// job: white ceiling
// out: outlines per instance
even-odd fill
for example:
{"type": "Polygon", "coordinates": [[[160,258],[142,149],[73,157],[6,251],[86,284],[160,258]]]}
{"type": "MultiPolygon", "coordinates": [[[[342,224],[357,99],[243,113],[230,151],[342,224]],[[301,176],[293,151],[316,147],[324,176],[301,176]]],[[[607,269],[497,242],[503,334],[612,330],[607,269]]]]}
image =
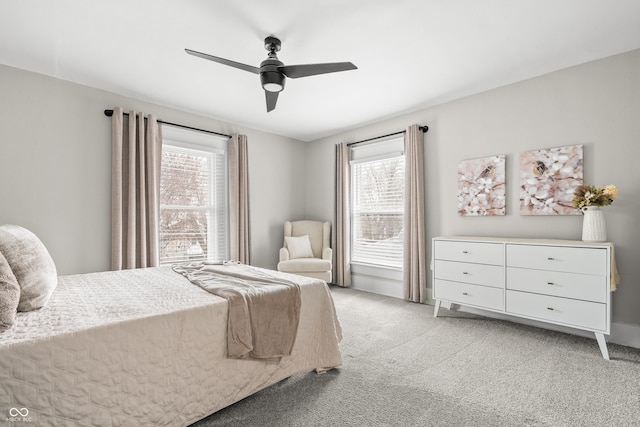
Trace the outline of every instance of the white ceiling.
{"type": "Polygon", "coordinates": [[[0,63],[264,131],[308,141],[387,118],[599,58],[640,48],[640,0],[217,0],[55,0],[0,0],[0,63]],[[283,40],[278,58],[287,65],[310,63],[352,61],[359,70],[289,80],[274,112],[266,113],[264,94],[257,75],[185,54],[184,47],[256,66],[266,57],[263,39],[272,34],[283,40]]]}

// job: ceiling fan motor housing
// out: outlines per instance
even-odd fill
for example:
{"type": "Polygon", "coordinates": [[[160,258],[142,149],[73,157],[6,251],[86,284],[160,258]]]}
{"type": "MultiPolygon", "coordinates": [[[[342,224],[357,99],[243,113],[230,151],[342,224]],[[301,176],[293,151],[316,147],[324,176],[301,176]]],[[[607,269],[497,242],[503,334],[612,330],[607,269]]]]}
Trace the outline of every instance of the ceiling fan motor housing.
{"type": "Polygon", "coordinates": [[[279,92],[283,90],[285,85],[285,75],[277,69],[278,67],[283,65],[283,63],[270,54],[270,57],[262,62],[260,68],[260,78],[263,89],[270,92],[279,92]]]}

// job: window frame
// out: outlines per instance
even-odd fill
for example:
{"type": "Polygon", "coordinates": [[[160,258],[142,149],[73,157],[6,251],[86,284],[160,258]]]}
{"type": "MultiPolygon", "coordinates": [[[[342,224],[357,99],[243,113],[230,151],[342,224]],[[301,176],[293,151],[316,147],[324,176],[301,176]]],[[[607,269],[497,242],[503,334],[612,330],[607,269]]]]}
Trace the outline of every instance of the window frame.
{"type": "MultiPolygon", "coordinates": [[[[209,204],[205,207],[174,205],[166,205],[160,204],[160,216],[165,209],[199,210],[209,212],[208,223],[206,256],[183,259],[183,260],[173,258],[169,261],[163,261],[161,256],[160,264],[165,265],[194,260],[212,260],[214,255],[217,261],[227,259],[229,252],[229,206],[228,183],[228,138],[204,132],[172,126],[166,128],[163,124],[162,137],[163,152],[168,147],[175,147],[177,151],[212,154],[211,160],[214,165],[216,164],[216,156],[222,155],[221,162],[215,166],[221,167],[223,171],[216,173],[214,167],[208,178],[209,182],[208,189],[209,204]],[[223,254],[219,254],[219,248],[215,248],[220,237],[224,237],[223,254]],[[219,215],[223,215],[222,221],[224,222],[222,231],[217,232],[220,219],[219,215]],[[222,179],[222,183],[217,183],[218,178],[222,179]],[[219,184],[222,188],[216,188],[216,184],[219,184]]],[[[164,231],[160,228],[160,242],[164,231]]]]}
{"type": "Polygon", "coordinates": [[[402,206],[394,213],[400,213],[402,216],[402,229],[399,250],[396,254],[400,256],[400,260],[393,263],[385,263],[383,259],[375,256],[370,258],[355,256],[354,243],[357,237],[356,221],[355,216],[359,214],[357,206],[355,202],[356,192],[355,188],[356,182],[354,174],[356,166],[360,164],[399,158],[405,163],[404,152],[404,137],[400,136],[370,143],[362,147],[358,146],[351,148],[351,158],[350,163],[351,167],[350,216],[349,220],[351,227],[350,252],[351,256],[350,263],[356,269],[366,268],[364,270],[379,269],[399,271],[403,270],[404,246],[404,203],[405,181],[404,177],[406,173],[405,166],[403,163],[403,175],[401,192],[402,194],[402,206]]]}

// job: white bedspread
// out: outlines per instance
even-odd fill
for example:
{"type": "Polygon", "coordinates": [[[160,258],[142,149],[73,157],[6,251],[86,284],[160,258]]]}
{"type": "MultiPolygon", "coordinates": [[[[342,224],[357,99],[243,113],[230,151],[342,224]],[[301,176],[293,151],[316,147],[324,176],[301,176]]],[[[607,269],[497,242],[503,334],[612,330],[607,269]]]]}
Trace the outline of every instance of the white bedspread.
{"type": "Polygon", "coordinates": [[[118,425],[178,426],[187,425],[295,373],[339,366],[343,362],[338,347],[341,331],[329,290],[324,282],[275,272],[288,280],[296,280],[301,286],[301,313],[298,333],[291,356],[284,357],[279,363],[225,358],[226,344],[227,302],[203,290],[167,267],[157,268],[98,273],[61,277],[57,288],[47,306],[37,311],[18,314],[14,327],[0,335],[0,420],[5,421],[15,415],[21,421],[26,408],[29,420],[37,425],[113,426],[118,425]]]}

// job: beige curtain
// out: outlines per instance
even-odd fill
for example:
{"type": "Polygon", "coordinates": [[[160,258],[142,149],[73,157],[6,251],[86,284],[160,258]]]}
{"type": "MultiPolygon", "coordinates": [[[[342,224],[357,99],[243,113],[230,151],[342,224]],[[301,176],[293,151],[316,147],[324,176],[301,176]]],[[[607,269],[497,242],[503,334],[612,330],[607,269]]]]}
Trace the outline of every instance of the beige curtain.
{"type": "Polygon", "coordinates": [[[335,209],[335,231],[332,236],[333,257],[332,268],[333,283],[340,286],[345,287],[351,286],[350,255],[350,165],[350,150],[346,143],[336,144],[335,150],[336,156],[336,192],[335,209]]]}
{"type": "Polygon", "coordinates": [[[245,264],[249,264],[250,260],[249,256],[250,252],[249,244],[250,240],[249,213],[249,185],[247,135],[242,135],[234,134],[230,140],[228,149],[229,169],[229,174],[230,180],[229,184],[230,224],[230,259],[241,262],[245,264]]]}
{"type": "Polygon", "coordinates": [[[144,114],[130,111],[126,117],[121,107],[115,107],[112,119],[112,243],[111,270],[117,270],[157,266],[159,262],[159,201],[161,156],[162,144],[161,127],[153,115],[145,119],[144,114]]]}
{"type": "Polygon", "coordinates": [[[426,250],[426,243],[424,197],[424,137],[419,125],[415,124],[407,128],[405,135],[405,186],[404,253],[403,274],[404,296],[406,300],[422,303],[426,302],[426,279],[427,275],[426,250]]]}

